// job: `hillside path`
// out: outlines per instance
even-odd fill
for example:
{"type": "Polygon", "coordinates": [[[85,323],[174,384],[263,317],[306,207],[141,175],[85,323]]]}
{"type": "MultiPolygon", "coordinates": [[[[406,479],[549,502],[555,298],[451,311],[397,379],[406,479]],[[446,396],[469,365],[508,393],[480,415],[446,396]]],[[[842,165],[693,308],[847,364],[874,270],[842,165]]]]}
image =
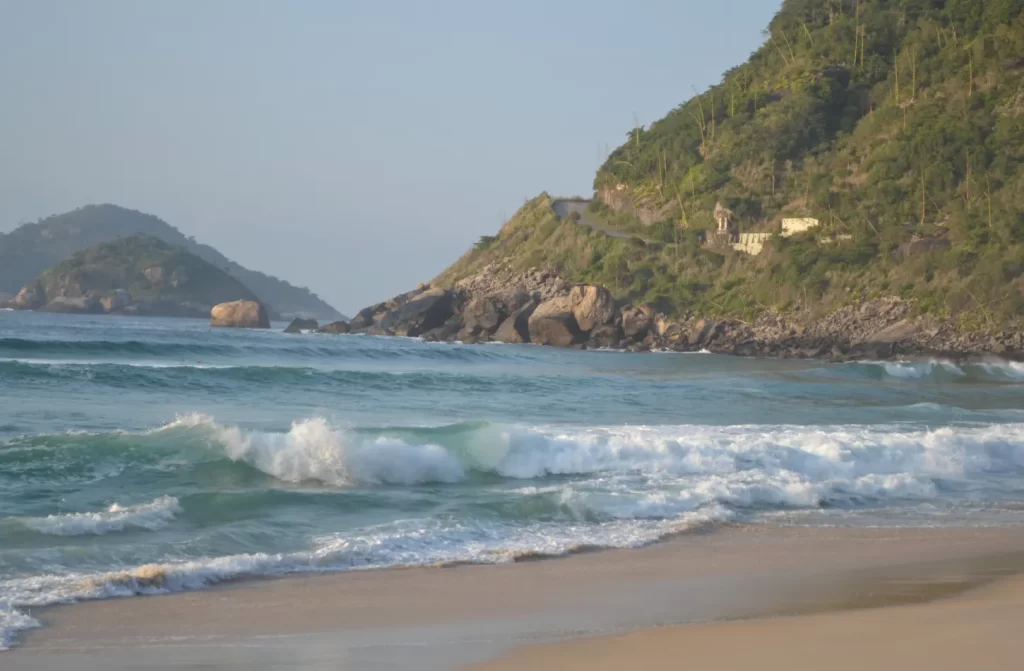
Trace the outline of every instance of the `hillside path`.
{"type": "Polygon", "coordinates": [[[579,215],[578,224],[617,239],[628,239],[633,236],[627,233],[610,229],[599,224],[589,217],[588,210],[590,200],[572,199],[555,199],[551,207],[554,213],[561,218],[565,218],[575,213],[579,215]]]}

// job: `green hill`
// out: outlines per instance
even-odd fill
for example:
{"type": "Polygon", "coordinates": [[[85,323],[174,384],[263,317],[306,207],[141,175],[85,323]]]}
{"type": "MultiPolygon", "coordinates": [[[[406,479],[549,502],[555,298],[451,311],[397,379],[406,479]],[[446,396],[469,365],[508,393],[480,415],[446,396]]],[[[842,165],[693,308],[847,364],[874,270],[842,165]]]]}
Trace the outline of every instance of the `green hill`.
{"type": "Polygon", "coordinates": [[[109,311],[131,311],[129,305],[142,306],[142,313],[205,316],[213,304],[237,300],[258,300],[255,294],[232,276],[185,250],[152,237],[139,235],[97,245],[75,253],[68,259],[42,273],[26,290],[34,294],[32,307],[53,303],[57,311],[86,311],[100,311],[100,306],[74,300],[86,297],[108,299],[120,293],[123,304],[109,311]],[[130,300],[124,295],[124,291],[130,292],[130,300]]]}
{"type": "Polygon", "coordinates": [[[634,128],[599,170],[594,181],[595,199],[587,215],[600,226],[633,235],[621,240],[578,223],[579,214],[558,218],[547,195],[529,202],[495,237],[486,237],[438,279],[449,284],[493,261],[522,267],[551,266],[568,280],[604,283],[623,298],[653,302],[668,313],[692,312],[740,317],[772,309],[820,314],[879,295],[897,295],[912,301],[919,312],[958,319],[966,329],[1015,322],[1024,308],[1024,4],[1020,0],[786,0],[766,30],[766,42],[743,64],[727,72],[720,83],[686,101],[647,128],[634,128]],[[718,203],[731,211],[735,233],[772,233],[758,256],[701,243],[715,226],[714,211],[718,203]],[[777,234],[784,217],[818,219],[819,227],[785,239],[777,234]]]}
{"type": "Polygon", "coordinates": [[[332,320],[344,318],[338,311],[307,289],[296,287],[280,279],[247,269],[228,259],[214,248],[197,242],[155,216],[107,204],[86,206],[70,212],[45,218],[36,223],[22,225],[9,233],[0,235],[0,292],[14,294],[44,271],[79,251],[97,244],[137,235],[147,235],[184,249],[233,276],[260,298],[272,311],[285,316],[301,315],[332,320]]]}

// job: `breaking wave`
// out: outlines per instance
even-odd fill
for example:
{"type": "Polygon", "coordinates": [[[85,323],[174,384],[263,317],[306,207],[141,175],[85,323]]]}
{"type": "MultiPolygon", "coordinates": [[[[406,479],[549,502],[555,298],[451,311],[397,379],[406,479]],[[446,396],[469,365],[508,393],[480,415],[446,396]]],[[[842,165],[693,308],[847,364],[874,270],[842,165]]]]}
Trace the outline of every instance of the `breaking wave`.
{"type": "Polygon", "coordinates": [[[866,361],[841,364],[837,369],[858,376],[880,380],[929,381],[946,383],[957,382],[1024,383],[1024,362],[1002,361],[962,364],[939,360],[924,361],[866,361]]]}
{"type": "Polygon", "coordinates": [[[152,501],[137,505],[125,506],[115,503],[102,512],[65,513],[39,518],[23,518],[19,520],[24,526],[44,534],[60,536],[89,535],[100,535],[132,528],[155,530],[165,527],[182,511],[177,497],[162,496],[152,501]]]}
{"type": "MultiPolygon", "coordinates": [[[[904,426],[676,426],[550,427],[471,422],[433,427],[340,427],[318,417],[295,421],[286,431],[254,431],[193,413],[145,433],[66,434],[20,438],[0,444],[0,471],[13,478],[71,479],[75,473],[95,480],[148,469],[190,469],[194,478],[207,468],[235,468],[268,479],[252,496],[272,497],[275,491],[310,482],[340,493],[354,489],[358,506],[377,506],[372,491],[393,498],[391,487],[419,487],[436,495],[438,487],[475,480],[496,494],[470,515],[391,520],[386,524],[316,538],[309,549],[277,553],[256,552],[163,561],[103,571],[59,570],[0,582],[0,640],[10,644],[15,633],[36,623],[18,608],[78,600],[197,589],[223,581],[257,576],[393,566],[507,562],[527,557],[564,555],[582,548],[636,547],[691,528],[744,519],[762,512],[848,508],[908,502],[931,504],[953,491],[1005,481],[1016,501],[1024,494],[1024,424],[971,425],[933,429],[904,426]],[[103,471],[75,471],[75,464],[105,463],[103,471]],[[68,470],[39,475],[44,467],[68,470]]],[[[67,536],[162,528],[184,511],[177,498],[162,496],[146,503],[17,520],[39,533],[67,536]]],[[[239,508],[221,495],[216,508],[239,508]]]]}

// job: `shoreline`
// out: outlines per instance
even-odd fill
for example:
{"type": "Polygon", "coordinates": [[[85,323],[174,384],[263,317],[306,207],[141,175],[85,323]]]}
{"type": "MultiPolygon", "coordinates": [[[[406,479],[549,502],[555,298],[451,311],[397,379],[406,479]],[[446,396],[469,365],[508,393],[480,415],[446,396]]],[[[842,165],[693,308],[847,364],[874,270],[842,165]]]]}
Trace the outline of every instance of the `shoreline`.
{"type": "Polygon", "coordinates": [[[869,529],[746,525],[688,534],[638,549],[581,553],[555,559],[504,564],[367,570],[236,582],[200,591],[84,602],[32,610],[45,626],[24,632],[17,647],[2,654],[6,669],[172,668],[188,663],[245,663],[256,669],[276,668],[266,656],[292,657],[313,647],[324,660],[354,659],[403,665],[414,659],[425,669],[482,662],[530,645],[692,623],[823,612],[928,601],[960,593],[1024,569],[1024,528],[869,529]]]}

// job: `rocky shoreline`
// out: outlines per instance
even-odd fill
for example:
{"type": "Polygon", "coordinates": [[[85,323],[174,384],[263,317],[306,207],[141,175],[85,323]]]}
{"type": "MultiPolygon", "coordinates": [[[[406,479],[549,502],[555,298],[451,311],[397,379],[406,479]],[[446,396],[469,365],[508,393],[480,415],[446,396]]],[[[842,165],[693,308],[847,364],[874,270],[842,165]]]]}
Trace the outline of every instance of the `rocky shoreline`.
{"type": "Polygon", "coordinates": [[[427,341],[527,343],[584,349],[616,349],[636,352],[657,351],[689,352],[700,351],[751,357],[817,359],[836,361],[932,357],[960,361],[990,357],[1024,361],[1024,333],[1012,331],[964,333],[951,322],[914,315],[911,304],[896,297],[886,297],[847,306],[818,319],[764,312],[751,322],[697,315],[669,318],[647,305],[619,305],[606,287],[567,283],[550,271],[515,272],[506,268],[490,266],[449,288],[423,284],[414,290],[362,310],[349,322],[337,322],[315,329],[319,333],[415,336],[427,341]]]}

